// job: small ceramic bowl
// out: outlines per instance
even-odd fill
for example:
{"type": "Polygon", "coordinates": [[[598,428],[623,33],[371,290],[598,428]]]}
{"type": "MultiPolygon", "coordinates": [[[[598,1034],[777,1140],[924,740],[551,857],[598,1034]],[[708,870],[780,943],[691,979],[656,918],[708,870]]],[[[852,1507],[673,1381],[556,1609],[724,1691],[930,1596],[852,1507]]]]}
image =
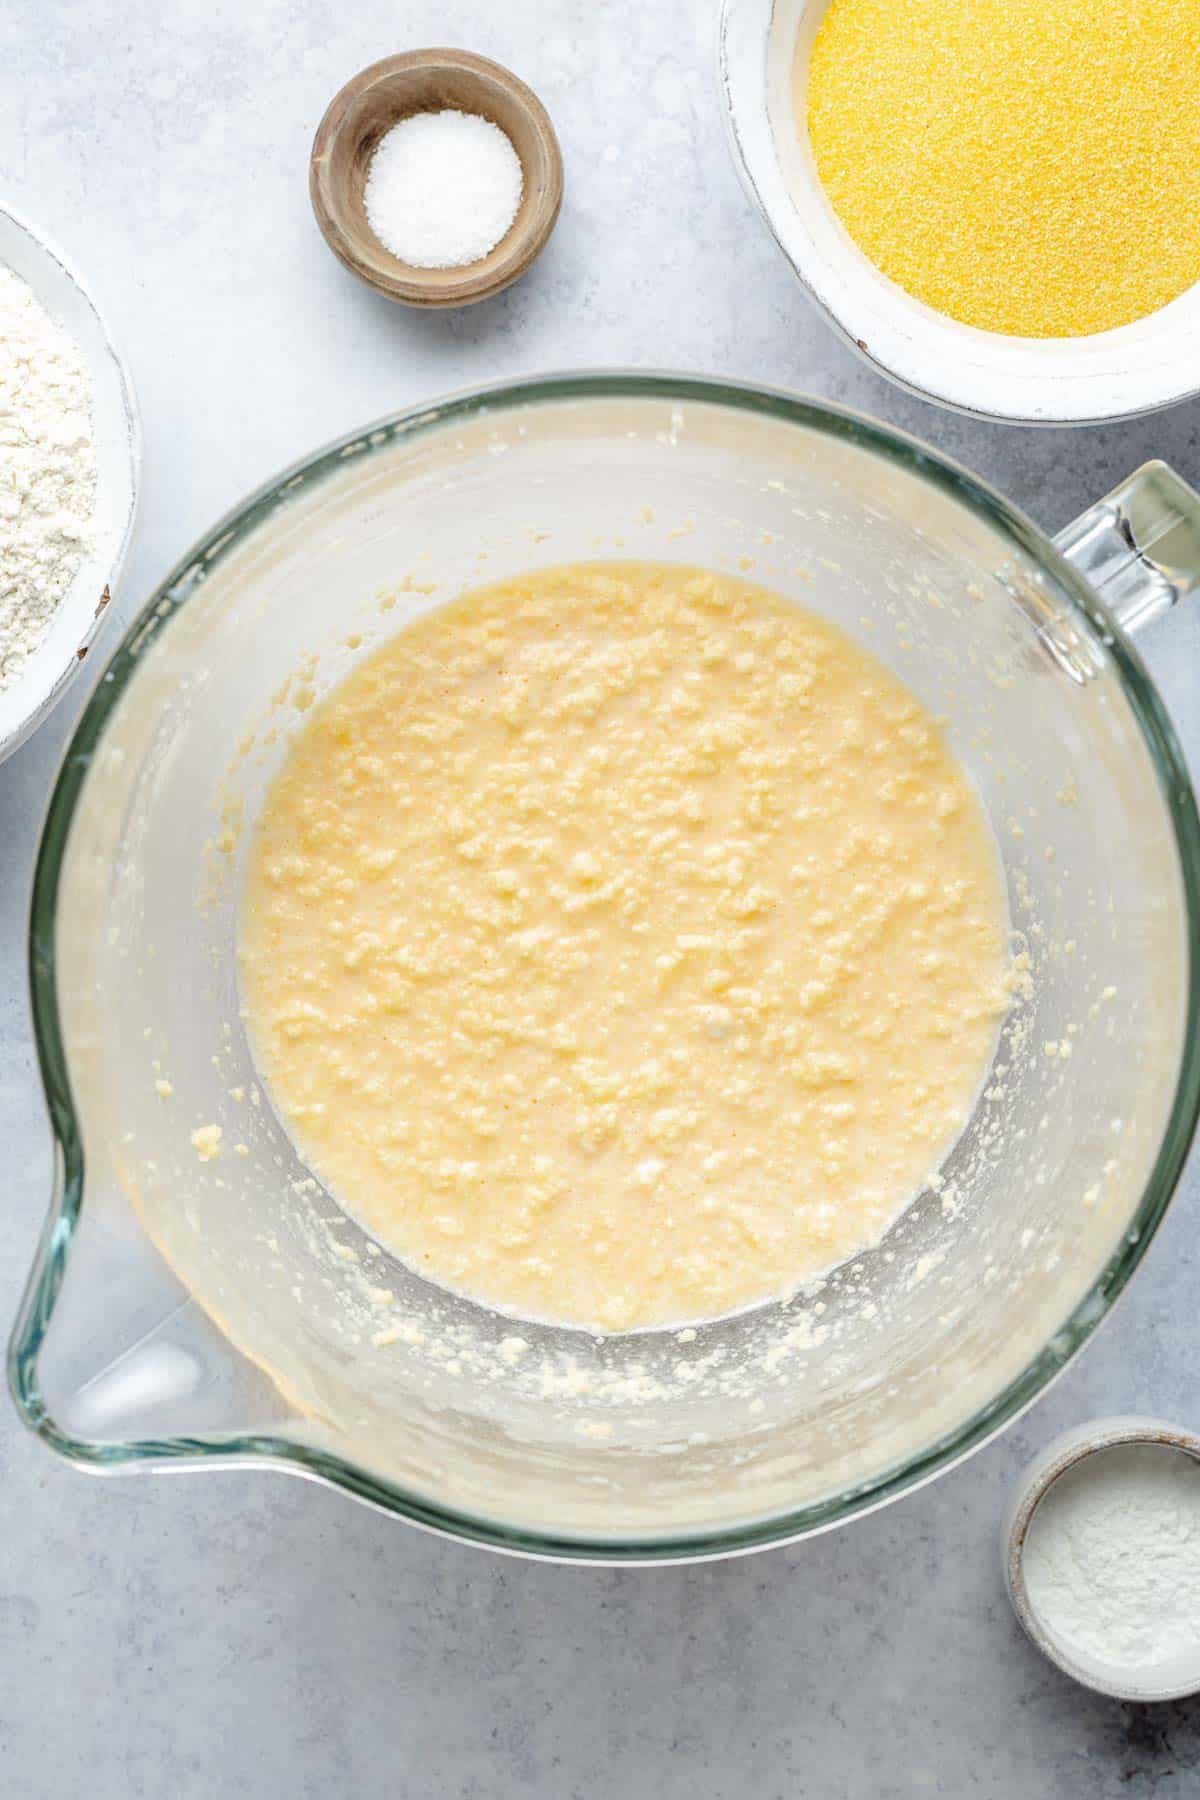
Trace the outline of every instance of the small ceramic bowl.
{"type": "Polygon", "coordinates": [[[43,638],[11,684],[0,692],[0,762],[13,752],[46,717],[81,670],[96,637],[106,621],[133,531],[141,464],[141,437],[131,378],[92,295],[62,253],[20,216],[0,207],[0,263],[25,281],[44,310],[72,336],[83,354],[91,381],[97,474],[90,547],[43,638]]]}
{"type": "Polygon", "coordinates": [[[349,270],[389,299],[418,307],[452,307],[470,305],[499,293],[525,273],[547,242],[558,215],[564,189],[561,151],[548,114],[530,89],[503,66],[468,52],[452,49],[423,49],[381,60],[355,77],[335,96],[318,128],[310,161],[310,193],[315,216],[329,246],[349,270]],[[506,132],[520,160],[525,181],[521,202],[509,231],[483,259],[464,267],[436,269],[408,265],[389,252],[369,228],[363,194],[370,162],[380,139],[399,121],[418,112],[452,109],[483,116],[506,132]]]}
{"type": "Polygon", "coordinates": [[[1025,1547],[1035,1512],[1053,1485],[1068,1471],[1089,1458],[1103,1456],[1115,1447],[1146,1444],[1165,1447],[1200,1460],[1200,1436],[1181,1427],[1153,1418],[1126,1415],[1093,1420],[1060,1436],[1028,1467],[1012,1501],[1002,1529],[1002,1553],[1006,1586],[1018,1619],[1029,1638],[1048,1659],[1081,1684],[1109,1697],[1146,1703],[1173,1700],[1200,1692],[1200,1648],[1161,1665],[1144,1680],[1119,1665],[1097,1659],[1060,1639],[1044,1623],[1031,1602],[1024,1574],[1025,1547]]]}
{"type": "MultiPolygon", "coordinates": [[[[828,201],[798,116],[804,114],[806,59],[829,0],[724,0],[719,39],[721,86],[734,155],[748,192],[812,300],[848,341],[882,373],[921,396],[973,415],[1043,425],[1090,422],[1131,416],[1168,406],[1200,392],[1200,283],[1160,310],[1118,329],[1072,338],[1023,338],[981,330],[948,317],[912,297],[881,272],[854,243],[828,201]]],[[[1120,255],[1121,230],[1113,229],[1113,256],[1120,255]]]]}

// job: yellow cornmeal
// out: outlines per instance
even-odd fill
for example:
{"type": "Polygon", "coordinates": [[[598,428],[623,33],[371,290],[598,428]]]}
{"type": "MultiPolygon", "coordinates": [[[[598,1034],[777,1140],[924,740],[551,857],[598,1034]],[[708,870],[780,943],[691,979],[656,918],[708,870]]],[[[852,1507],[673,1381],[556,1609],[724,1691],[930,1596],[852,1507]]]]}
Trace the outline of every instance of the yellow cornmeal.
{"type": "Polygon", "coordinates": [[[1162,307],[1200,279],[1200,0],[832,0],[807,61],[798,54],[797,92],[822,182],[844,226],[869,258],[909,293],[959,320],[993,331],[1035,337],[1094,333],[1134,321],[1162,307]]]}
{"type": "Polygon", "coordinates": [[[977,801],[933,719],[903,685],[836,628],[745,582],[676,566],[621,563],[567,566],[483,589],[403,631],[315,708],[269,795],[252,852],[241,927],[244,999],[261,1070],[301,1151],[347,1209],[410,1264],[442,1282],[519,1313],[608,1329],[703,1318],[788,1289],[876,1239],[961,1129],[1007,1003],[1004,915],[993,847],[977,801]]]}

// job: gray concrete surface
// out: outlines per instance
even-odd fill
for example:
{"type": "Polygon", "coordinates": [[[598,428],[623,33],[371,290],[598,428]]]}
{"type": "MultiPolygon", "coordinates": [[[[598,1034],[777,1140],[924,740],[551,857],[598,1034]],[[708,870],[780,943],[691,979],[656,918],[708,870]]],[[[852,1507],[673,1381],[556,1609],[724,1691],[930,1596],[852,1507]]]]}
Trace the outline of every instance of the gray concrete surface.
{"type": "MultiPolygon", "coordinates": [[[[1195,1164],[1149,1262],[1101,1338],[1018,1430],[933,1487],[839,1535],[727,1565],[625,1573],[525,1565],[431,1540],[308,1484],[255,1474],[97,1481],[55,1463],[0,1405],[0,1793],[31,1796],[352,1796],[463,1800],[710,1800],[820,1796],[1172,1797],[1200,1793],[1200,1703],[1141,1711],[1090,1697],[1048,1668],[1019,1636],[1000,1586],[995,1536],[1007,1489],[1025,1458],[1062,1426],[1099,1411],[1148,1408],[1196,1423],[1198,1173],[1195,1164]]],[[[8,0],[0,75],[0,194],[56,235],[92,278],[131,360],[146,423],[144,510],[120,605],[126,617],[191,538],[250,486],[305,449],[384,410],[489,378],[577,364],[665,364],[755,377],[833,395],[929,436],[1055,528],[1151,453],[1200,481],[1200,407],[1104,430],[1044,434],[953,419],[893,390],[851,356],[808,309],[737,185],[717,113],[710,0],[657,0],[629,9],[587,0],[240,0],[8,0]],[[323,105],[354,70],[391,50],[449,40],[499,56],[537,86],[555,116],[567,161],[567,199],[558,233],[532,277],[497,301],[460,316],[410,316],[359,289],[326,252],[307,211],[306,154],[323,105]]],[[[46,794],[77,705],[70,702],[0,773],[0,1318],[10,1321],[49,1191],[48,1140],[25,1015],[24,928],[30,864],[46,794]]],[[[1161,625],[1148,648],[1193,760],[1200,751],[1197,619],[1161,625]]]]}

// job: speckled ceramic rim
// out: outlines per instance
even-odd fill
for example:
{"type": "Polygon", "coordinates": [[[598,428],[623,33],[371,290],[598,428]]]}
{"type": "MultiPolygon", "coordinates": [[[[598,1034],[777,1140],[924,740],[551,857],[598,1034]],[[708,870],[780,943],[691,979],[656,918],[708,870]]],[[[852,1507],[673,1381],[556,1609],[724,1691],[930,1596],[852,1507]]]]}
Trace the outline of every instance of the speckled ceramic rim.
{"type": "Polygon", "coordinates": [[[1053,1663],[1079,1683],[1110,1698],[1149,1703],[1180,1699],[1200,1691],[1200,1652],[1192,1678],[1178,1685],[1120,1684],[1108,1682],[1052,1638],[1031,1603],[1024,1577],[1024,1556],[1033,1515],[1052,1487],[1071,1469],[1118,1446],[1155,1445],[1183,1453],[1200,1463],[1200,1435],[1168,1422],[1150,1418],[1121,1416],[1090,1421],[1056,1439],[1032,1464],[1017,1491],[1003,1531],[1003,1558],[1006,1584],[1017,1618],[1032,1643],[1053,1663]]]}
{"type": "Polygon", "coordinates": [[[1125,1287],[1161,1221],[1185,1161],[1200,1110],[1200,999],[1195,948],[1200,939],[1200,822],[1185,764],[1170,721],[1135,651],[1113,622],[1107,621],[1109,655],[1146,742],[1174,829],[1189,920],[1186,1029],[1172,1109],[1152,1172],[1131,1224],[1100,1276],[1025,1369],[961,1426],[866,1483],[812,1504],[713,1532],[662,1538],[588,1538],[529,1531],[443,1506],[393,1485],[357,1464],[283,1436],[245,1435],[97,1443],[65,1434],[47,1410],[39,1390],[37,1360],[62,1281],[85,1194],[84,1158],[63,1041],[56,978],[59,883],[63,856],[90,763],[145,650],[165,631],[196,586],[194,575],[212,571],[277,510],[343,469],[351,456],[368,460],[401,440],[455,430],[480,416],[613,399],[720,408],[797,427],[866,450],[942,491],[1040,564],[1090,631],[1101,610],[1094,593],[1048,539],[998,494],[921,442],[841,407],[780,391],[682,374],[615,371],[563,374],[474,391],[405,411],[336,441],[281,473],[226,516],[173,568],[133,622],[79,719],[51,798],[35,869],[29,949],[33,1026],[55,1145],[55,1192],[9,1347],[8,1378],[17,1405],[28,1426],[64,1457],[87,1468],[278,1466],[323,1480],[395,1515],[458,1538],[529,1556],[610,1563],[697,1560],[743,1553],[828,1530],[912,1490],[980,1448],[1027,1407],[1077,1354],[1125,1287]]]}

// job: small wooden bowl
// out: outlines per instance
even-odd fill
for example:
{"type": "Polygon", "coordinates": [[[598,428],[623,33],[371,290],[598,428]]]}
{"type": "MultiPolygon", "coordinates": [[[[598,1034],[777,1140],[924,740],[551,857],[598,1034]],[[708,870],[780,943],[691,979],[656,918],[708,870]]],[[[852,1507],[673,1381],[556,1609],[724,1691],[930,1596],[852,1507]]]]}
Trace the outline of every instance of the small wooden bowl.
{"type": "Polygon", "coordinates": [[[544,246],[557,219],[563,192],[562,155],[549,116],[533,92],[507,69],[483,57],[455,49],[424,49],[386,58],[365,69],[342,88],[328,107],[316,134],[310,164],[310,196],[318,224],[332,250],[355,275],[392,300],[419,307],[466,306],[497,294],[525,273],[544,246]],[[369,164],[380,139],[400,120],[417,112],[452,109],[484,116],[506,132],[520,160],[525,180],[521,201],[511,229],[483,259],[462,268],[415,268],[392,255],[372,232],[365,211],[364,190],[369,164]]]}

